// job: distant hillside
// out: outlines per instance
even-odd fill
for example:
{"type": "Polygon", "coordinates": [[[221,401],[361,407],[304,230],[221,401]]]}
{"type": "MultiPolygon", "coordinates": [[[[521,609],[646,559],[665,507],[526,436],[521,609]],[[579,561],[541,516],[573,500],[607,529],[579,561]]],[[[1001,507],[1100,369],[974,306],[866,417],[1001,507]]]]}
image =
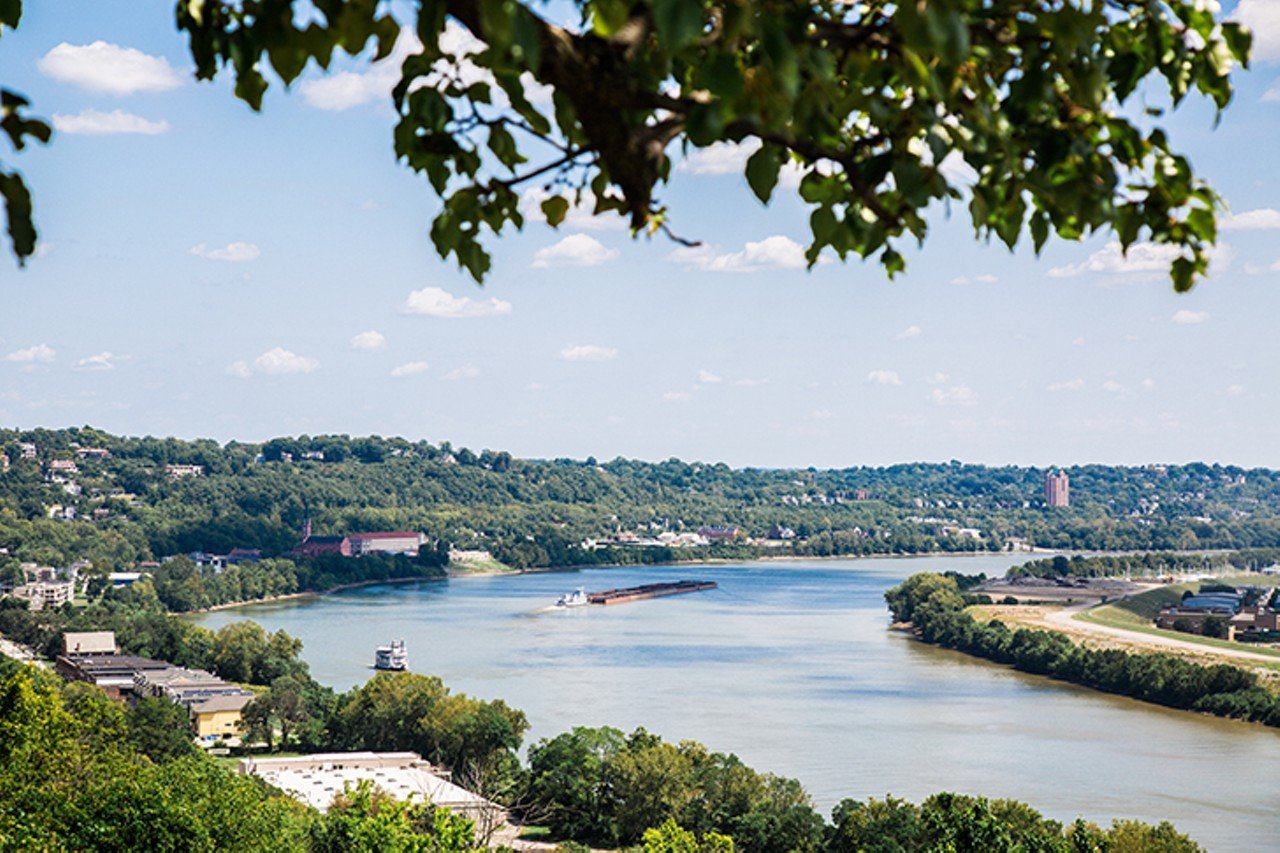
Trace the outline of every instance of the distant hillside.
{"type": "Polygon", "coordinates": [[[625,541],[695,533],[704,526],[738,529],[741,538],[711,550],[737,554],[771,550],[816,555],[1001,550],[1018,541],[1052,549],[1174,549],[1280,546],[1280,475],[1270,470],[1214,466],[1069,467],[1071,507],[1045,507],[1042,468],[913,463],[877,468],[770,470],[681,461],[526,460],[495,452],[377,437],[322,436],[273,439],[263,444],[124,437],[83,429],[0,431],[0,451],[10,462],[0,479],[0,558],[58,564],[85,557],[101,565],[119,565],[197,550],[222,553],[239,546],[278,555],[296,544],[307,504],[316,534],[411,528],[455,548],[487,550],[512,566],[676,557],[669,546],[641,548],[625,541]],[[605,543],[595,551],[581,545],[588,540],[605,543]]]}

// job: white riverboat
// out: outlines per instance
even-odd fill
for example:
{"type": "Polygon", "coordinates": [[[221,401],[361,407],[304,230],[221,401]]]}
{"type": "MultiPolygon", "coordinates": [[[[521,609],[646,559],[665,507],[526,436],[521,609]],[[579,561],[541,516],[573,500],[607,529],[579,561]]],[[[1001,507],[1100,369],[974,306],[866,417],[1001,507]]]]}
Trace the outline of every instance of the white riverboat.
{"type": "Polygon", "coordinates": [[[408,657],[406,648],[403,640],[395,640],[388,645],[376,647],[374,668],[378,670],[395,671],[403,671],[408,669],[408,657]]]}

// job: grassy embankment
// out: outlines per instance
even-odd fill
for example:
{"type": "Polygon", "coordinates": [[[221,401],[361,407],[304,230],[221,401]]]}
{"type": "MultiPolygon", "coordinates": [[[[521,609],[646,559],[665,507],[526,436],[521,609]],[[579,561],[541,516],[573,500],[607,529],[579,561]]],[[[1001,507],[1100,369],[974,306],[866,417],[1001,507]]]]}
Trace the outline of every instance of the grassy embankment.
{"type": "MultiPolygon", "coordinates": [[[[1154,619],[1164,605],[1178,603],[1187,589],[1198,593],[1201,583],[1191,582],[1158,587],[1116,602],[1087,609],[1073,616],[1076,620],[1156,636],[1169,638],[1213,649],[1225,649],[1243,651],[1276,658],[1275,665],[1258,661],[1258,665],[1280,671],[1280,650],[1262,644],[1242,643],[1157,628],[1154,624],[1154,619]]],[[[1217,578],[1218,583],[1257,583],[1257,576],[1217,578]]]]}

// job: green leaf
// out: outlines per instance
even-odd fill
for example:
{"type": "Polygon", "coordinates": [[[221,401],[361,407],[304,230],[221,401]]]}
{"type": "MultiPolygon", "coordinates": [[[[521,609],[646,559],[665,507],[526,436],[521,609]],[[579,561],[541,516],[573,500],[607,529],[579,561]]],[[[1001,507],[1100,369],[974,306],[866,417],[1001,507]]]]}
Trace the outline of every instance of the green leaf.
{"type": "Polygon", "coordinates": [[[548,224],[553,227],[558,227],[563,221],[570,207],[568,200],[562,196],[554,196],[545,200],[541,204],[541,208],[548,224]]]}
{"type": "Polygon", "coordinates": [[[668,54],[676,53],[701,37],[704,25],[703,9],[701,0],[652,0],[654,24],[661,42],[668,54]]]}
{"type": "Polygon", "coordinates": [[[782,161],[782,150],[774,145],[766,143],[751,156],[746,163],[745,174],[749,185],[754,193],[761,202],[767,204],[777,183],[782,161]]]}

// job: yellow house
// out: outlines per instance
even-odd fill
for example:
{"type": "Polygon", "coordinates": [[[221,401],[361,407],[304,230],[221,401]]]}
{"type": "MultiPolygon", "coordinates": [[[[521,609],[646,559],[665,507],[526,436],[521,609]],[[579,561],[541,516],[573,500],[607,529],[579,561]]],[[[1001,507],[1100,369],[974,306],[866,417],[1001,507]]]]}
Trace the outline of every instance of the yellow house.
{"type": "Polygon", "coordinates": [[[190,712],[197,737],[201,739],[232,738],[242,736],[242,709],[254,698],[252,694],[231,694],[213,696],[190,705],[190,712]]]}

